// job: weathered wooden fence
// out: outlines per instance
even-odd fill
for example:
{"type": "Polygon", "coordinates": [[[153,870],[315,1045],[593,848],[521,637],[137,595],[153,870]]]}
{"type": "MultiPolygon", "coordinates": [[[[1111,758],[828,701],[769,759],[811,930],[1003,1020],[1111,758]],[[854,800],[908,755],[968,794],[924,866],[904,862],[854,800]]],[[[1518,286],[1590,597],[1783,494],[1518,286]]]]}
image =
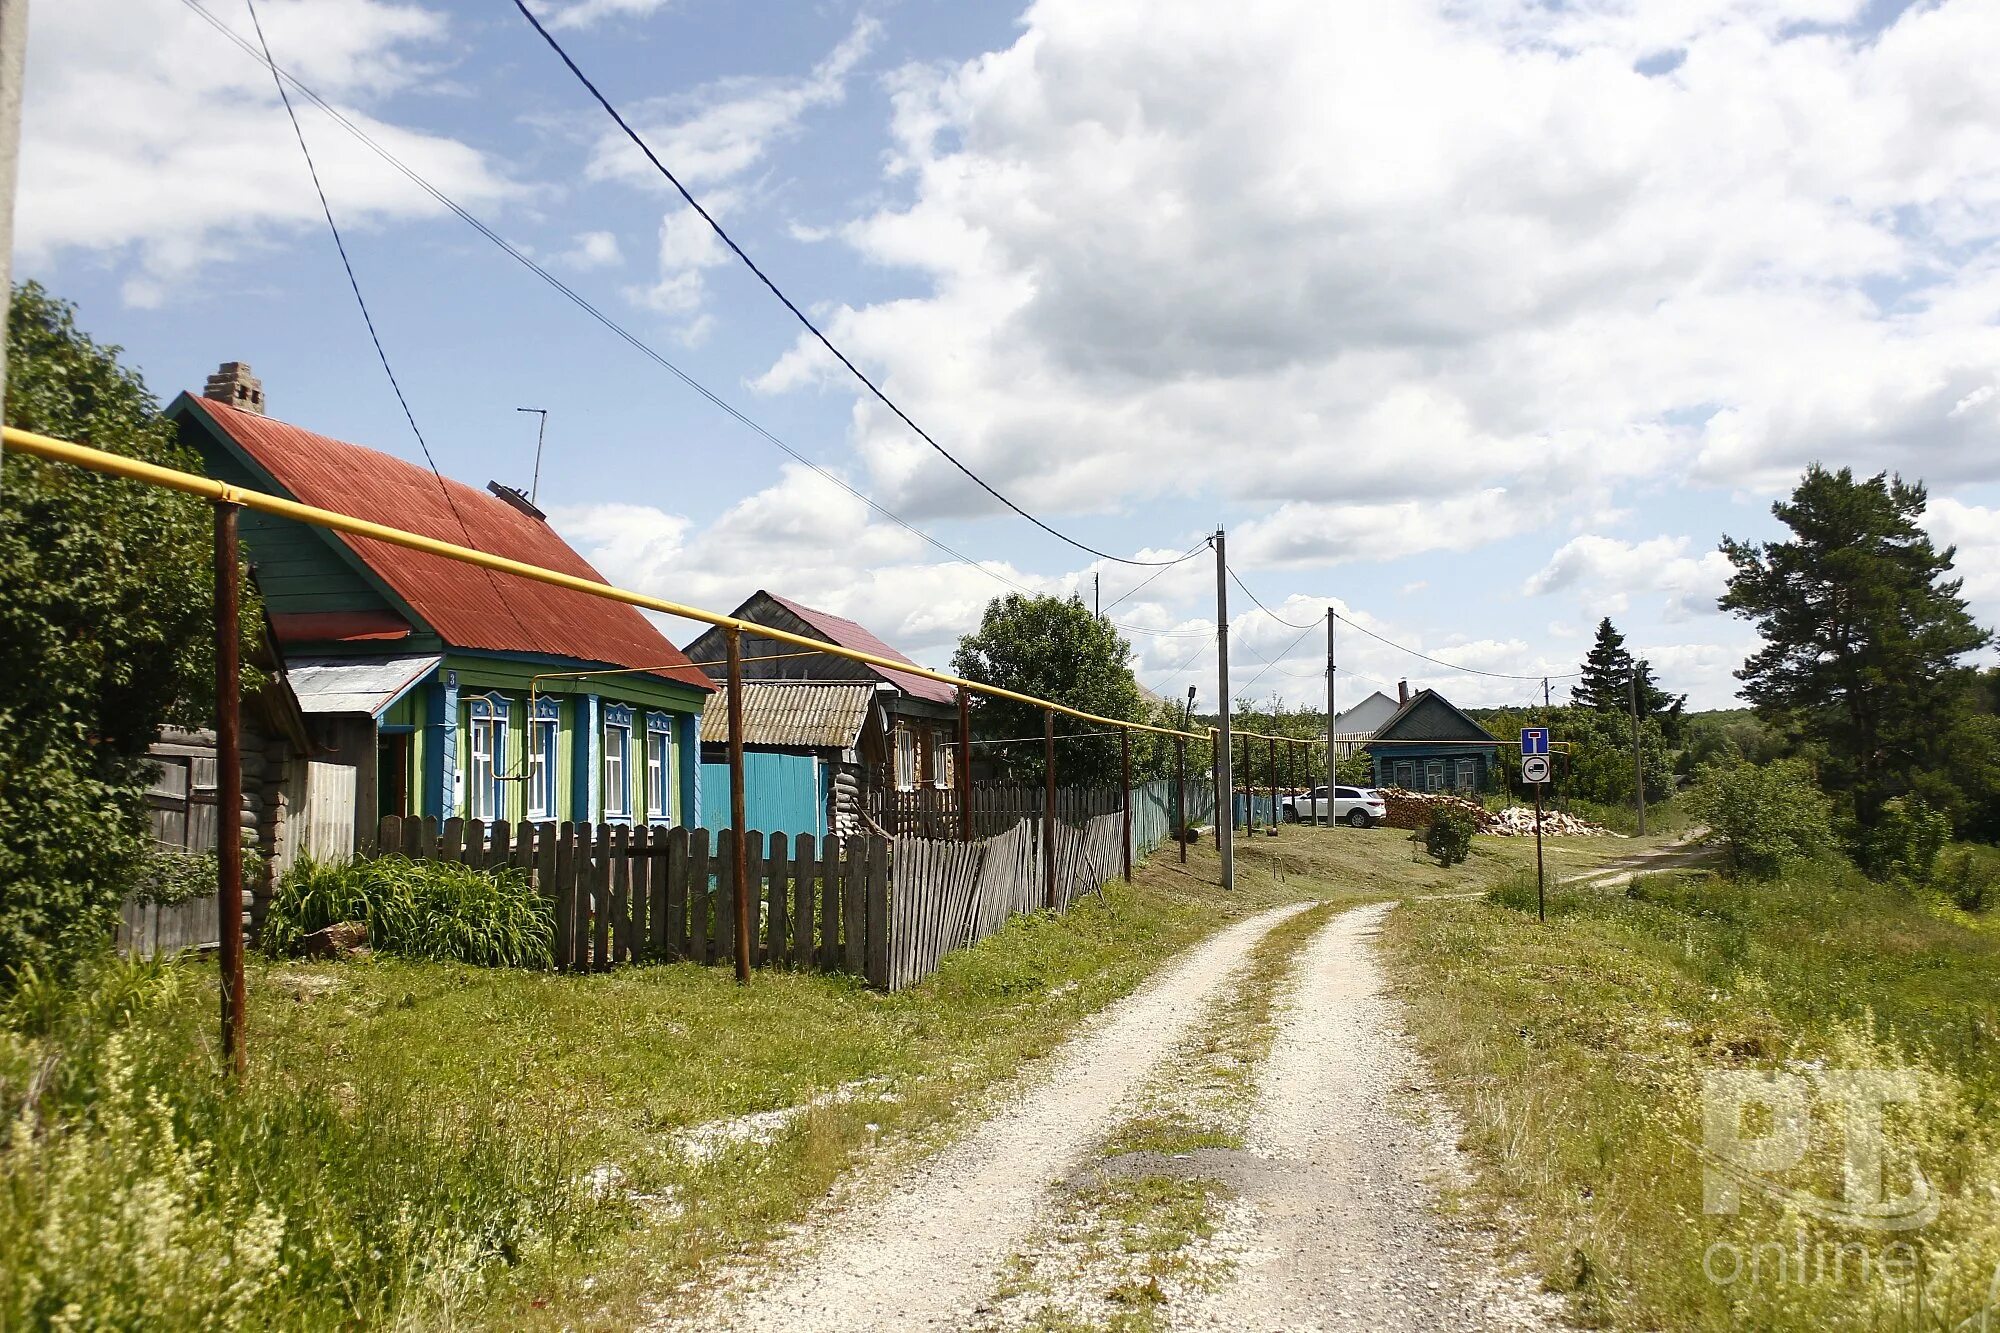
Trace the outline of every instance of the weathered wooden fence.
{"type": "Polygon", "coordinates": [[[220,941],[219,905],[216,893],[209,892],[180,903],[165,906],[140,900],[136,895],[128,898],[121,904],[119,920],[115,928],[115,946],[120,953],[145,957],[199,947],[215,947],[220,941]]]}
{"type": "MultiPolygon", "coordinates": [[[[1123,817],[1111,792],[1112,810],[1075,825],[1060,821],[1048,832],[1039,818],[1020,818],[996,835],[972,841],[914,836],[831,839],[752,832],[740,841],[750,893],[753,966],[856,972],[881,989],[899,989],[929,976],[944,954],[995,933],[1013,915],[1052,907],[1063,910],[1120,874],[1123,860],[1123,817]],[[1052,882],[1043,837],[1054,837],[1052,882]]],[[[539,824],[388,817],[378,826],[377,852],[454,861],[485,870],[510,866],[526,872],[554,910],[554,963],[561,970],[595,971],[630,963],[677,961],[728,963],[735,949],[734,862],[740,846],[734,831],[617,825],[539,824]]],[[[1172,836],[1172,783],[1134,788],[1135,855],[1172,836]]]]}
{"type": "Polygon", "coordinates": [[[880,984],[893,991],[917,983],[935,971],[944,954],[974,943],[1000,929],[1011,915],[1051,907],[1063,911],[1084,895],[1098,891],[1122,870],[1123,815],[1099,815],[1080,828],[1058,822],[1054,828],[1054,886],[1048,882],[1041,821],[1022,820],[1004,834],[972,842],[904,836],[894,840],[891,862],[891,891],[885,977],[880,984]]]}
{"type": "MultiPolygon", "coordinates": [[[[678,961],[727,963],[735,952],[734,859],[739,850],[735,831],[576,824],[485,824],[477,820],[416,820],[390,816],[381,820],[377,849],[420,858],[452,860],[479,868],[511,866],[527,871],[555,913],[555,966],[565,970],[605,970],[623,963],[678,961]]],[[[752,831],[742,841],[750,894],[751,960],[757,966],[855,972],[886,985],[890,853],[888,840],[869,836],[827,841],[752,831]]]]}
{"type": "MultiPolygon", "coordinates": [[[[902,790],[874,787],[864,790],[864,807],[877,826],[889,835],[952,839],[960,836],[959,793],[952,787],[924,787],[902,790]]],[[[982,839],[1005,834],[1023,819],[1038,821],[1044,817],[1046,793],[1042,786],[978,782],[970,787],[973,837],[982,839]]],[[[1057,790],[1057,819],[1077,826],[1120,809],[1121,793],[1116,787],[1062,787],[1057,790]]],[[[1167,778],[1133,786],[1135,821],[1150,801],[1166,825],[1149,846],[1169,838],[1174,815],[1173,782],[1167,778]]],[[[1202,824],[1213,822],[1215,805],[1212,782],[1191,777],[1187,791],[1189,823],[1202,824]]]]}

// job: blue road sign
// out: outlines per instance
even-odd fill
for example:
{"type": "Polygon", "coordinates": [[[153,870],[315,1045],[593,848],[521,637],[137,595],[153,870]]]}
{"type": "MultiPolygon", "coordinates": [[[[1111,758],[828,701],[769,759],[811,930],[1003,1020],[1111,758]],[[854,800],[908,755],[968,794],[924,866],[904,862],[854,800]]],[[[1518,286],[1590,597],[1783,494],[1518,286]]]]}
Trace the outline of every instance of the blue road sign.
{"type": "Polygon", "coordinates": [[[1522,755],[1527,756],[1540,755],[1545,756],[1550,754],[1550,733],[1547,727],[1528,727],[1522,729],[1520,735],[1522,755]]]}

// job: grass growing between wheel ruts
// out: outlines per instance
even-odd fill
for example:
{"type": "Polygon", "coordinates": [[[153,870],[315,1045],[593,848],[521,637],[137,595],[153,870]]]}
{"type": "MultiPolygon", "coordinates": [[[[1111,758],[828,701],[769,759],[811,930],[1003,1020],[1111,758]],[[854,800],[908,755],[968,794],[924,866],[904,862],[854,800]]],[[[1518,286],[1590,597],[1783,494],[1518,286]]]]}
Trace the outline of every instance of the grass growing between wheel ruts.
{"type": "Polygon", "coordinates": [[[1273,1040],[1278,996],[1302,949],[1340,907],[1328,903],[1299,912],[1273,928],[1253,947],[1243,967],[1208,1004],[1196,1026],[1122,1109],[1124,1116],[1096,1147],[1087,1163],[1061,1186],[1043,1224],[1014,1257],[979,1328],[995,1330],[1114,1330],[1118,1333],[1143,1333],[1161,1327],[1177,1297],[1212,1289],[1227,1279],[1234,1260],[1211,1244],[1236,1192],[1200,1164],[1204,1151],[1242,1149],[1259,1070],[1273,1040]]]}
{"type": "MultiPolygon", "coordinates": [[[[1466,1142],[1480,1168],[1474,1201],[1505,1215],[1549,1287],[1568,1295],[1575,1318],[1589,1326],[1641,1329],[1973,1329],[2000,1287],[2000,933],[1991,922],[1869,884],[1842,867],[1811,867],[1780,884],[1749,884],[1697,874],[1644,875],[1627,890],[1560,889],[1550,895],[1548,925],[1536,924],[1532,880],[1507,884],[1488,901],[1424,901],[1392,914],[1385,926],[1396,982],[1415,1036],[1467,1126],[1466,1142]],[[1736,1212],[1711,1211],[1704,1187],[1705,1131],[1704,1080],[1741,1074],[1800,1098],[1812,1131],[1799,1159],[1774,1158],[1754,1174],[1793,1193],[1791,1204],[1754,1182],[1744,1183],[1736,1212]],[[1911,1192],[1915,1165],[1941,1202],[1934,1220],[1902,1230],[1878,1230],[1814,1213],[1911,1192]],[[1834,1100],[1842,1071],[1877,1069],[1910,1081],[1918,1095],[1885,1108],[1879,1138],[1834,1100]],[[1849,1127],[1865,1153],[1857,1183],[1845,1171],[1849,1127]],[[1872,1143],[1882,1145],[1879,1178],[1864,1159],[1872,1143]]],[[[1772,1112],[1753,1106],[1735,1126],[1745,1140],[1773,1133],[1772,1112]]]]}

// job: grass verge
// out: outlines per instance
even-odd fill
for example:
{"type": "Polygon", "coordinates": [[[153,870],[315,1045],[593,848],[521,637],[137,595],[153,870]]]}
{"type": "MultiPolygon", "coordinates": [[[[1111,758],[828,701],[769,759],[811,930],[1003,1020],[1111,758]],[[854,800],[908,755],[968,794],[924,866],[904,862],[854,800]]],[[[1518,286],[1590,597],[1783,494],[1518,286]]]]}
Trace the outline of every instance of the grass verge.
{"type": "MultiPolygon", "coordinates": [[[[2000,934],[1992,923],[1871,885],[1841,867],[1806,869],[1786,883],[1755,885],[1682,872],[1642,876],[1626,890],[1554,889],[1546,928],[1534,920],[1532,879],[1507,886],[1490,900],[1421,902],[1391,916],[1386,929],[1395,980],[1418,1042],[1464,1121],[1480,1174],[1474,1201],[1511,1221],[1530,1261],[1588,1327],[1936,1330],[1967,1326],[2000,1291],[2000,934]],[[1747,1185],[1736,1212],[1711,1212],[1704,1194],[1704,1078],[1748,1070],[1802,1091],[1816,1127],[1804,1159],[1768,1174],[1801,1194],[1838,1201],[1848,1196],[1842,1123],[1826,1075],[1852,1069],[1906,1071],[1921,1095],[1886,1111],[1881,1197],[1903,1194],[1918,1166],[1943,1200],[1935,1221],[1904,1231],[1843,1226],[1747,1185]]],[[[1769,1113],[1754,1111],[1740,1124],[1746,1138],[1770,1132],[1769,1113]]]]}

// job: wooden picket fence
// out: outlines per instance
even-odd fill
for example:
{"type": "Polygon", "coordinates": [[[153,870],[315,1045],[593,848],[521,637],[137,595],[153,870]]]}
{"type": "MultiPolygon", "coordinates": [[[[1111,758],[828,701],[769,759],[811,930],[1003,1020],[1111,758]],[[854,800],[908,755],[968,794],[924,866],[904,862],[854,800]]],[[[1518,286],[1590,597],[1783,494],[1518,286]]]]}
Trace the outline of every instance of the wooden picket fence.
{"type": "MultiPolygon", "coordinates": [[[[1055,882],[1048,880],[1041,820],[1020,819],[997,836],[969,842],[918,837],[826,839],[751,831],[742,841],[751,906],[753,966],[855,973],[880,989],[897,990],[930,976],[944,955],[993,934],[1014,914],[1068,907],[1121,873],[1123,816],[1114,810],[1076,827],[1059,821],[1053,828],[1055,882]]],[[[379,825],[376,852],[459,862],[478,869],[515,868],[525,872],[554,908],[554,966],[563,971],[600,971],[627,964],[679,961],[727,965],[735,952],[734,861],[739,845],[734,831],[617,825],[541,824],[387,817],[379,825]]]]}
{"type": "MultiPolygon", "coordinates": [[[[380,821],[378,851],[455,861],[486,870],[508,865],[528,872],[555,910],[554,964],[561,970],[594,971],[629,963],[680,961],[728,964],[735,952],[734,865],[738,842],[735,831],[614,825],[509,823],[502,821],[406,819],[390,816],[380,821]]],[[[887,984],[890,849],[888,839],[861,836],[826,841],[751,831],[743,841],[751,906],[751,957],[754,966],[860,973],[878,987],[887,984]]]]}
{"type": "Polygon", "coordinates": [[[1004,834],[970,842],[905,836],[893,843],[890,910],[884,988],[896,991],[930,976],[946,953],[972,944],[1000,929],[1011,915],[1051,907],[1060,912],[1122,872],[1123,816],[1116,813],[1097,816],[1080,828],[1059,822],[1055,826],[1054,886],[1048,882],[1040,821],[1022,820],[1004,834]]]}
{"type": "MultiPolygon", "coordinates": [[[[929,786],[903,790],[876,786],[864,789],[864,808],[877,827],[891,836],[914,836],[940,839],[957,838],[960,832],[959,794],[955,788],[929,786]]],[[[970,785],[973,837],[981,839],[1005,835],[1024,819],[1039,821],[1045,813],[1046,792],[1041,786],[990,782],[970,785]]],[[[1121,793],[1116,787],[1058,787],[1056,807],[1057,819],[1078,826],[1093,818],[1120,810],[1121,793]]]]}

